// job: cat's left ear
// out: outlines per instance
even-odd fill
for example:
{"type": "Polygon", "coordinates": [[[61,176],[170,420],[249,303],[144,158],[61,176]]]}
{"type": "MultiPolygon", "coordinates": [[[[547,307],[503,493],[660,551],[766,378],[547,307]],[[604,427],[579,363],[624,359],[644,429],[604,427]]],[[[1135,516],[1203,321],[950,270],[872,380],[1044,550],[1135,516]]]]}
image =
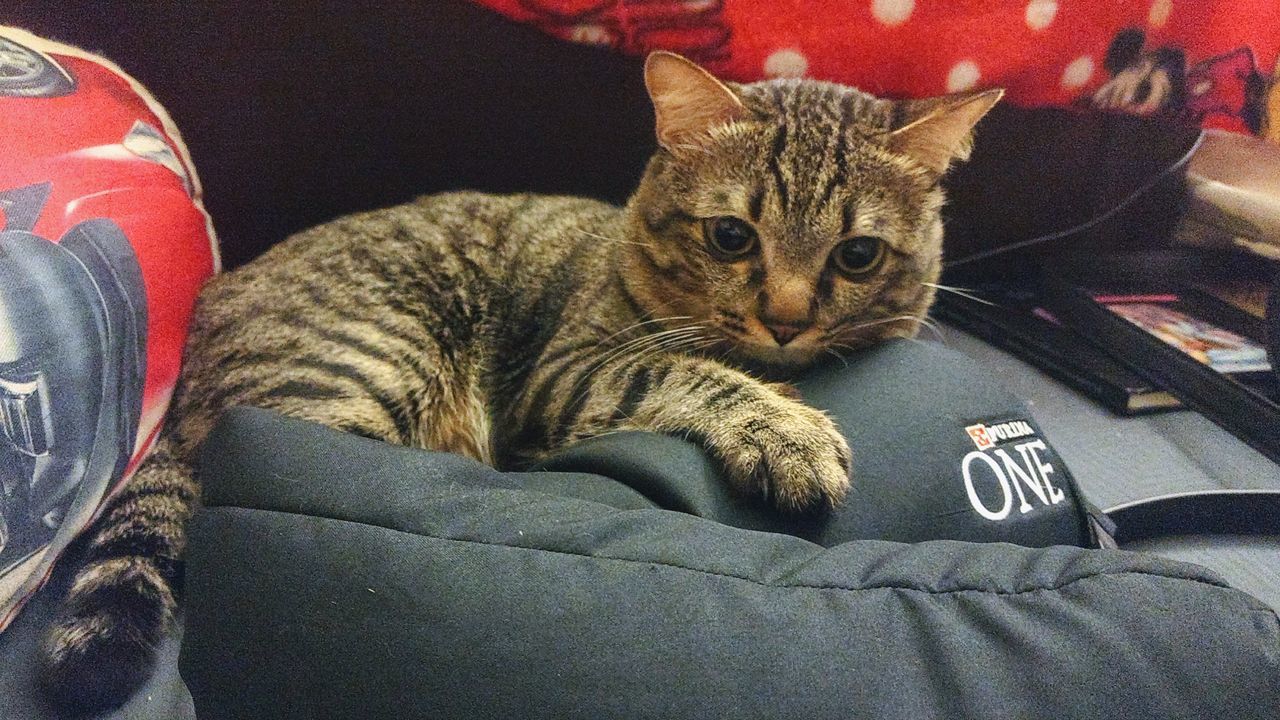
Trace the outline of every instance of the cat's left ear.
{"type": "Polygon", "coordinates": [[[1000,99],[1004,93],[1002,88],[971,93],[966,93],[912,101],[902,101],[899,114],[903,119],[901,124],[889,133],[889,146],[891,150],[908,156],[939,175],[943,174],[952,161],[968,159],[972,146],[972,132],[974,127],[1000,99]]]}
{"type": "Polygon", "coordinates": [[[677,152],[684,147],[697,146],[704,142],[710,130],[746,116],[748,111],[734,92],[701,67],[683,57],[669,52],[660,51],[649,54],[645,64],[645,83],[655,110],[657,139],[661,146],[671,152],[677,152]]]}

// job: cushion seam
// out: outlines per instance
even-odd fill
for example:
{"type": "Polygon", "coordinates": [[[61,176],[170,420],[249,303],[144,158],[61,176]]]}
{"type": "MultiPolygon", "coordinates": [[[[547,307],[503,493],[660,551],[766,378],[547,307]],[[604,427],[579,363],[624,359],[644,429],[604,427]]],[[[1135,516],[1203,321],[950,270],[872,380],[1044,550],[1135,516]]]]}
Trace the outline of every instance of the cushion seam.
{"type": "MultiPolygon", "coordinates": [[[[855,586],[804,583],[786,584],[773,583],[748,576],[687,566],[673,562],[588,554],[557,549],[516,545],[481,540],[444,537],[427,533],[404,530],[366,522],[280,510],[221,505],[215,508],[246,510],[252,512],[261,512],[353,524],[442,541],[493,547],[526,550],[572,557],[665,567],[716,577],[734,579],[769,588],[786,589],[838,590],[848,592],[883,590],[899,590],[919,592],[931,595],[945,595],[965,593],[977,593],[1000,596],[1014,596],[1047,591],[1059,591],[1078,582],[1097,578],[1130,575],[1186,581],[1211,587],[1242,592],[1226,584],[1200,579],[1135,570],[1123,570],[1093,573],[1074,578],[1057,585],[1009,591],[981,588],[963,588],[942,590],[890,584],[855,586]]],[[[1269,611],[1280,623],[1280,617],[1270,608],[1262,607],[1255,609],[1269,611]]]]}

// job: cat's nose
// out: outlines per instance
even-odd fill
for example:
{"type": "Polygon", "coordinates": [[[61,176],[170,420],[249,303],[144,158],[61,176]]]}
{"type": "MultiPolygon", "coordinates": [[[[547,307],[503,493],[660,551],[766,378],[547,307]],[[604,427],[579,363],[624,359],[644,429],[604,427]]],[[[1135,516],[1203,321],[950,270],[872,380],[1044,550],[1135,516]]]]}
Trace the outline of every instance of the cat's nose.
{"type": "Polygon", "coordinates": [[[784,346],[806,330],[808,326],[801,326],[789,324],[769,323],[764,323],[765,327],[780,346],[784,346]]]}
{"type": "Polygon", "coordinates": [[[786,345],[812,325],[814,306],[814,290],[805,278],[781,276],[771,282],[766,276],[766,287],[762,288],[759,294],[758,318],[780,346],[786,345]]]}

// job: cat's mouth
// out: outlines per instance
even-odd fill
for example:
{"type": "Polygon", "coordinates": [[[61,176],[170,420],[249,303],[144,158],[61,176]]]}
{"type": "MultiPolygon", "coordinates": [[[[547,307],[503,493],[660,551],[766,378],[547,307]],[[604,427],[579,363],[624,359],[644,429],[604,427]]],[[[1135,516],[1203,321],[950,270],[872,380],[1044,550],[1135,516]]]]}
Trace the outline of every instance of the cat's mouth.
{"type": "Polygon", "coordinates": [[[795,369],[812,364],[828,355],[844,360],[850,354],[894,337],[913,337],[924,320],[911,315],[902,315],[849,323],[837,323],[830,328],[809,327],[781,341],[761,322],[718,324],[718,329],[726,339],[729,353],[752,363],[783,369],[795,369]]]}
{"type": "Polygon", "coordinates": [[[747,318],[731,313],[719,312],[712,323],[723,340],[715,344],[727,354],[752,364],[784,370],[794,370],[813,364],[827,355],[845,361],[848,355],[893,337],[914,337],[919,327],[928,321],[911,314],[865,319],[850,319],[835,323],[827,327],[810,326],[778,338],[777,327],[772,330],[757,318],[747,318]]]}
{"type": "Polygon", "coordinates": [[[754,319],[749,322],[720,324],[718,328],[727,341],[730,353],[753,362],[772,366],[792,368],[811,364],[824,352],[823,333],[817,326],[786,333],[781,338],[776,331],[772,332],[760,321],[754,319]]]}
{"type": "Polygon", "coordinates": [[[737,347],[739,354],[755,362],[783,368],[794,368],[810,365],[822,354],[823,349],[817,345],[795,346],[791,344],[781,347],[775,344],[771,347],[761,344],[755,344],[739,343],[737,347]]]}

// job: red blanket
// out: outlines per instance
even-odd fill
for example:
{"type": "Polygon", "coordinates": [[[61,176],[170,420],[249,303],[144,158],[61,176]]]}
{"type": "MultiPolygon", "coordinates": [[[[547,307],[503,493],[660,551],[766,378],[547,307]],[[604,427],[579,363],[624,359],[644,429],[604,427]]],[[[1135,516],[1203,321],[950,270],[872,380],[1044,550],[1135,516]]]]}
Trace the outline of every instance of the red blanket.
{"type": "Polygon", "coordinates": [[[1259,133],[1280,141],[1280,116],[1268,123],[1268,107],[1280,115],[1277,52],[1280,48],[1280,2],[1273,0],[914,0],[476,0],[481,4],[568,40],[611,46],[632,55],[663,48],[686,54],[726,78],[745,82],[773,76],[804,76],[843,82],[883,96],[924,96],[981,87],[1007,87],[1011,101],[1024,105],[1075,104],[1143,114],[1162,114],[1178,120],[1259,133]]]}

